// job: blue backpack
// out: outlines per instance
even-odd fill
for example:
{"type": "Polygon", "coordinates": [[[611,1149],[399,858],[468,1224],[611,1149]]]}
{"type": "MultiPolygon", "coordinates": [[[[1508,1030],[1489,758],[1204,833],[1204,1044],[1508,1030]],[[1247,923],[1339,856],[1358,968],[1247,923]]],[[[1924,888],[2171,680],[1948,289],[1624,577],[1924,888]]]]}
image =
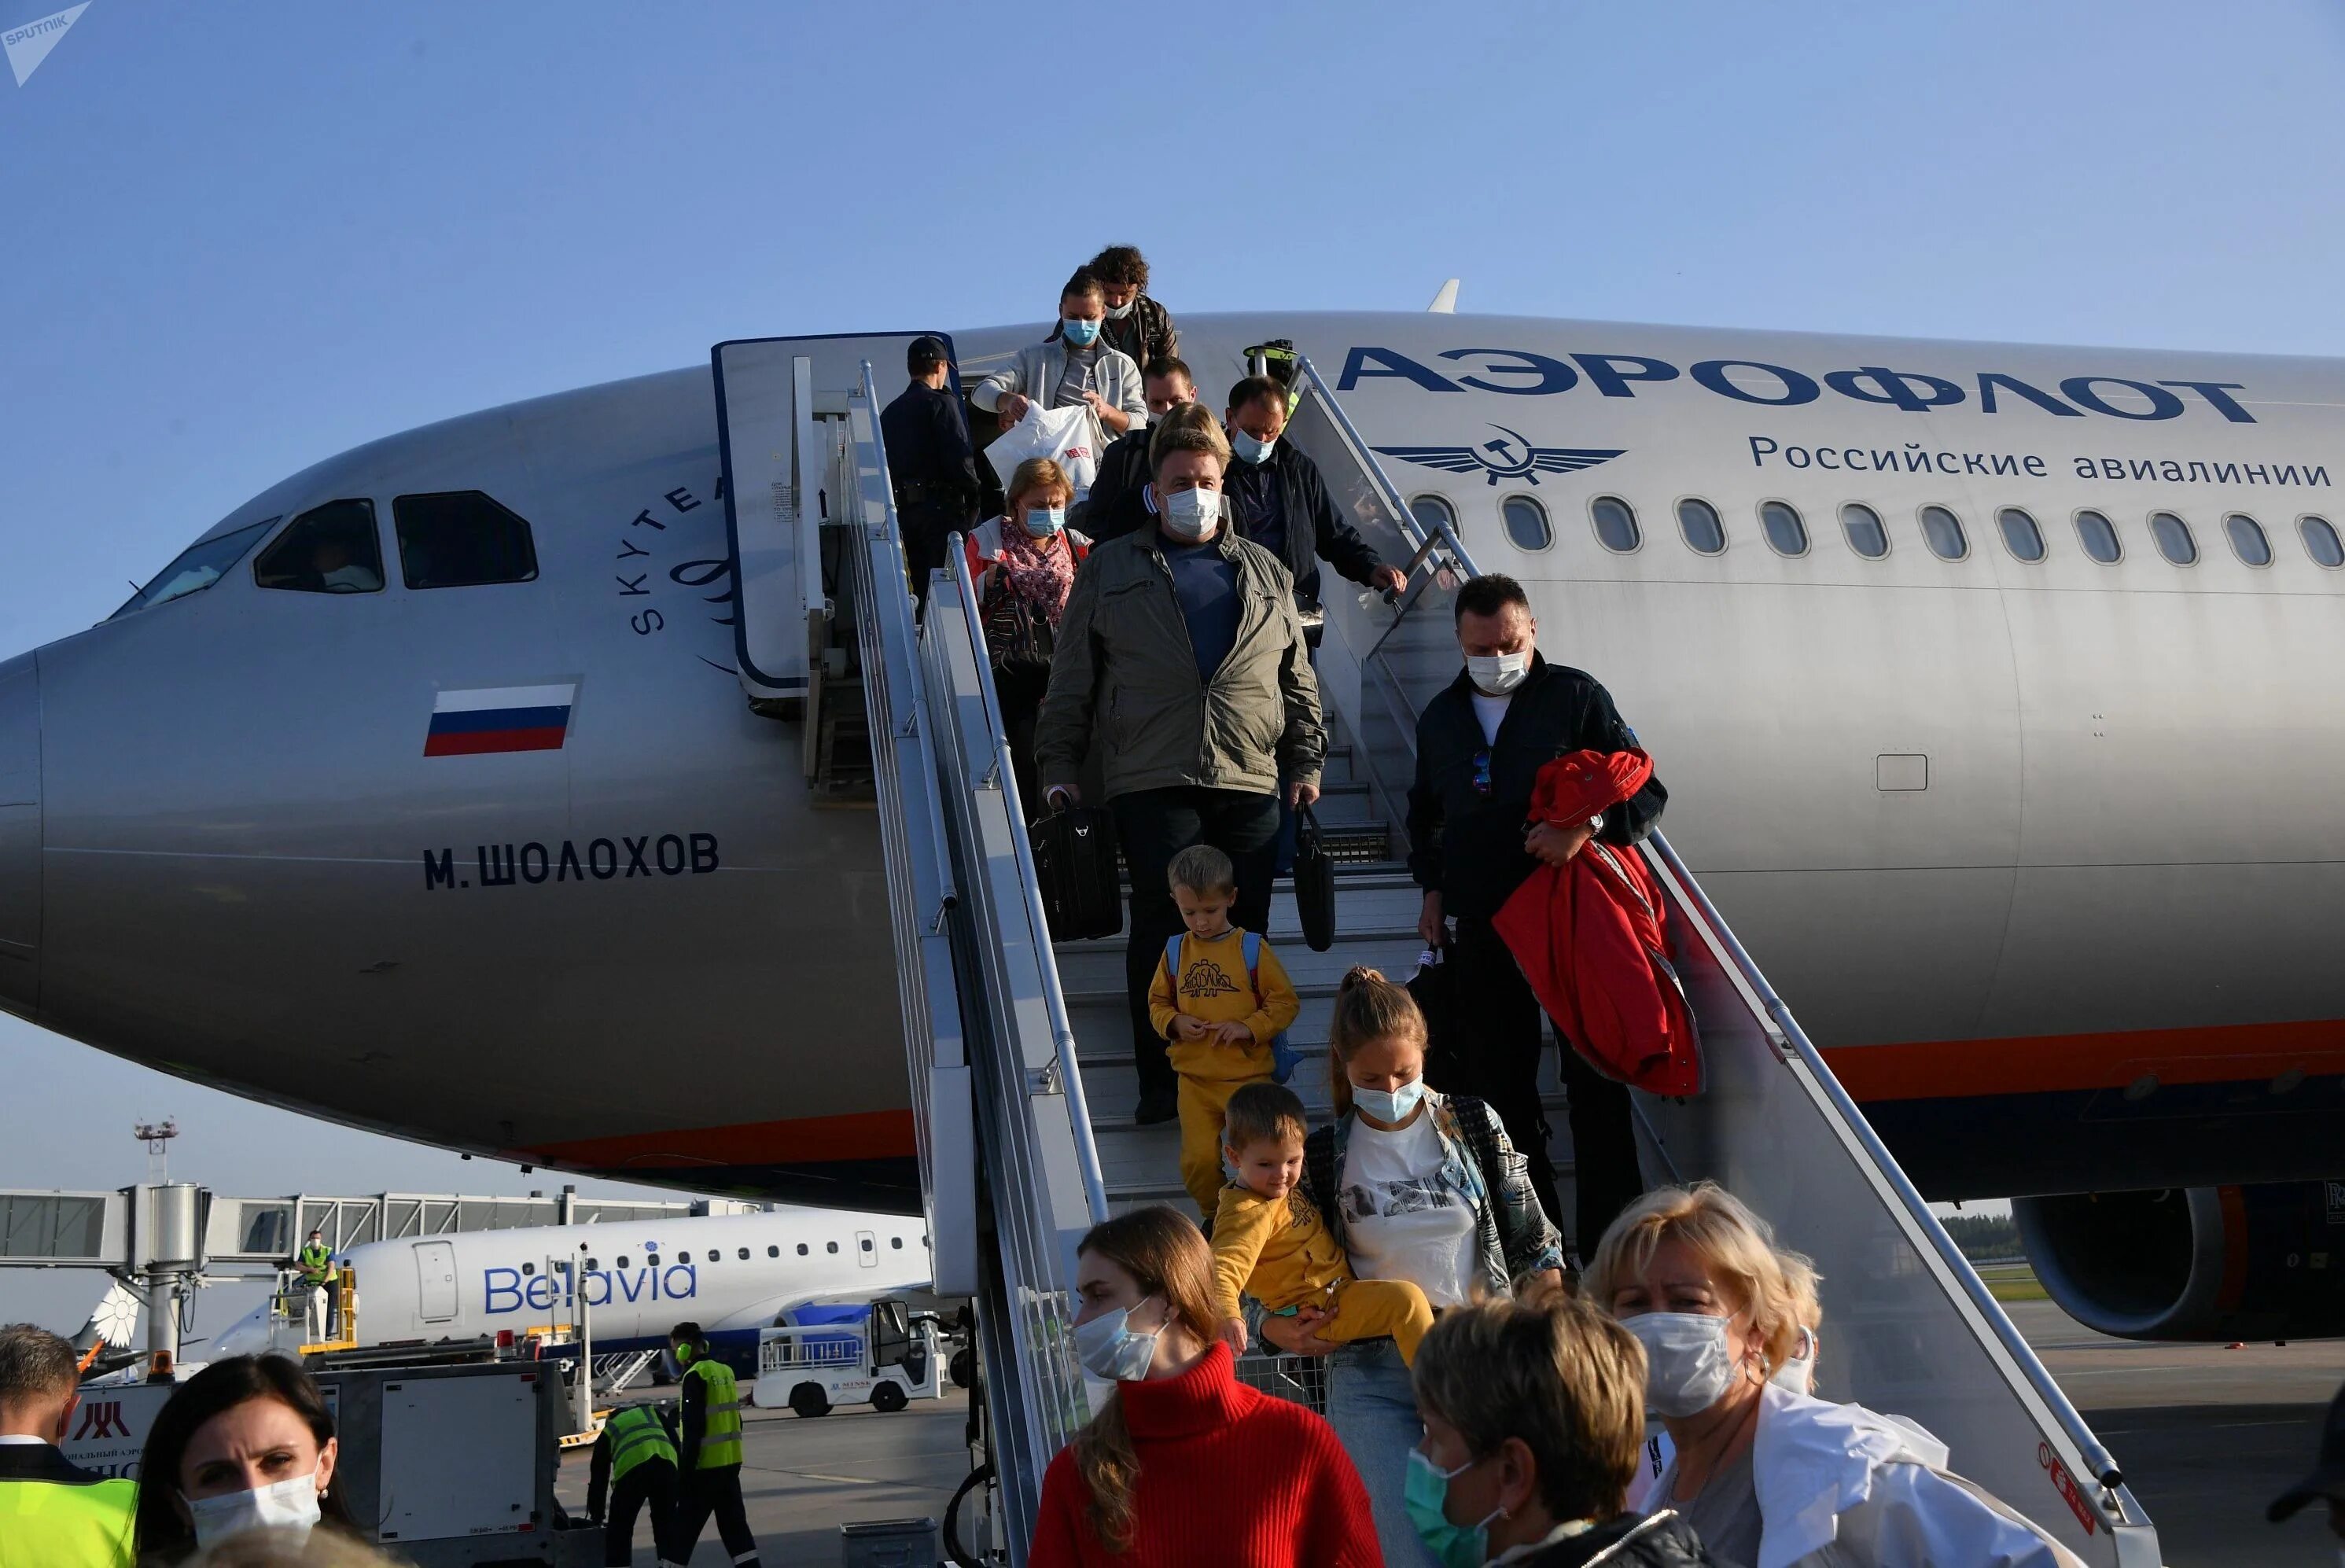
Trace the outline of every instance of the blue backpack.
{"type": "MultiPolygon", "coordinates": [[[[1282,1029],[1270,1042],[1273,1057],[1273,1080],[1282,1086],[1287,1083],[1301,1057],[1301,1052],[1290,1045],[1287,1032],[1282,1029]]],[[[1262,995],[1258,971],[1262,937],[1257,933],[1244,932],[1241,934],[1243,956],[1258,1004],[1262,995]]],[[[1166,972],[1172,978],[1177,992],[1181,969],[1181,947],[1185,936],[1185,933],[1169,938],[1165,956],[1166,972]]]]}

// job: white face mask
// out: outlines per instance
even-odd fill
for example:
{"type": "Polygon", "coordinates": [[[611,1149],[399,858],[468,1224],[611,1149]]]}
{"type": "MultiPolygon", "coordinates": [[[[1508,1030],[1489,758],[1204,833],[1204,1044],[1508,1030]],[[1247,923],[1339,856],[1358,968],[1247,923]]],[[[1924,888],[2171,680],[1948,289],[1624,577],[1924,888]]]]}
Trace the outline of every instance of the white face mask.
{"type": "Polygon", "coordinates": [[[1732,1385],[1735,1371],[1727,1348],[1728,1319],[1711,1315],[1652,1312],[1623,1320],[1623,1325],[1645,1348],[1648,1359],[1647,1409],[1659,1416],[1681,1419],[1700,1413],[1716,1403],[1732,1385]]]}
{"type": "Polygon", "coordinates": [[[315,1472],[255,1489],[201,1499],[189,1499],[187,1503],[199,1548],[254,1531],[266,1529],[294,1533],[303,1542],[322,1516],[315,1472]]]}
{"type": "Polygon", "coordinates": [[[1146,1331],[1134,1331],[1127,1325],[1132,1308],[1117,1309],[1074,1326],[1074,1336],[1078,1361],[1084,1370],[1101,1381],[1135,1381],[1143,1379],[1154,1361],[1155,1347],[1163,1327],[1146,1331]]]}
{"type": "Polygon", "coordinates": [[[1163,495],[1162,514],[1168,531],[1176,537],[1191,542],[1202,541],[1211,536],[1222,517],[1222,497],[1219,491],[1193,489],[1163,495]]]}
{"type": "Polygon", "coordinates": [[[1108,307],[1105,313],[1109,319],[1121,320],[1128,318],[1135,307],[1137,297],[1120,307],[1108,307]]]}
{"type": "Polygon", "coordinates": [[[1503,695],[1510,693],[1521,684],[1530,666],[1530,653],[1526,652],[1490,655],[1469,655],[1466,660],[1471,683],[1487,694],[1503,695]]]}
{"type": "Polygon", "coordinates": [[[1792,1391],[1805,1395],[1812,1395],[1817,1341],[1813,1331],[1804,1327],[1801,1328],[1798,1350],[1771,1374],[1770,1381],[1792,1391]]]}

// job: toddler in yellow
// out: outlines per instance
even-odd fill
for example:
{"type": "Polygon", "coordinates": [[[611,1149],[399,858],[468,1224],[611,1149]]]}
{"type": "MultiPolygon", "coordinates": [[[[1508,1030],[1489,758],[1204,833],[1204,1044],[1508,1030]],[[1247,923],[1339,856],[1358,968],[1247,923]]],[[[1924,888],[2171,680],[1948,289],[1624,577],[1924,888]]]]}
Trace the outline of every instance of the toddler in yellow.
{"type": "Polygon", "coordinates": [[[1213,1230],[1213,1283],[1224,1336],[1241,1353],[1246,1338],[1238,1297],[1249,1292],[1276,1314],[1316,1306],[1332,1315],[1315,1325],[1319,1336],[1340,1343],[1391,1336],[1407,1364],[1434,1320],[1430,1304],[1419,1286],[1404,1280],[1357,1280],[1312,1199],[1300,1189],[1306,1127],[1304,1107],[1294,1092],[1272,1082],[1244,1084],[1231,1096],[1226,1113],[1227,1156],[1237,1177],[1221,1190],[1213,1230]]]}
{"type": "Polygon", "coordinates": [[[1273,1077],[1272,1040],[1296,1019],[1300,1002],[1276,955],[1259,938],[1252,938],[1254,964],[1247,964],[1249,937],[1229,923],[1229,912],[1235,900],[1234,868],[1225,853],[1203,844],[1181,852],[1171,863],[1167,878],[1186,929],[1159,962],[1149,996],[1152,1026],[1169,1041],[1168,1059],[1177,1076],[1182,1179],[1206,1219],[1212,1218],[1224,1179],[1221,1163],[1223,1117],[1230,1095],[1242,1084],[1273,1077]]]}

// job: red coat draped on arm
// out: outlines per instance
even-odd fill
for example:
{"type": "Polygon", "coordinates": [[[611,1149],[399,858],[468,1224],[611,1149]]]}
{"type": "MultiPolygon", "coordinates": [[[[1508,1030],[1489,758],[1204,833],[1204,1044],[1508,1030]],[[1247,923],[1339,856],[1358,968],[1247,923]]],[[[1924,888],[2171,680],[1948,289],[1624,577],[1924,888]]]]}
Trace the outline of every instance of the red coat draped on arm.
{"type": "MultiPolygon", "coordinates": [[[[1515,892],[1492,922],[1548,1013],[1582,1057],[1609,1077],[1660,1095],[1685,1096],[1700,1091],[1701,1077],[1696,1027],[1669,956],[1666,902],[1658,881],[1639,853],[1592,840],[1563,867],[1540,865],[1515,892]]],[[[1537,775],[1529,820],[1568,827],[1633,796],[1650,775],[1653,763],[1641,750],[1613,753],[1577,752],[1547,764],[1537,775]]]]}

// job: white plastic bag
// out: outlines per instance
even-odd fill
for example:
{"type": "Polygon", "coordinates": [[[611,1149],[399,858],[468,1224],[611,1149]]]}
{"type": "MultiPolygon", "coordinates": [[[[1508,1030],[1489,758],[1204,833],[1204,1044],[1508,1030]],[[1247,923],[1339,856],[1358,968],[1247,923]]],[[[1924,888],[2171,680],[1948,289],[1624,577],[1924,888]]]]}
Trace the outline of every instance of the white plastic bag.
{"type": "Polygon", "coordinates": [[[985,449],[985,456],[1006,488],[1020,463],[1033,458],[1049,458],[1063,468],[1074,491],[1073,501],[1085,500],[1095,478],[1098,462],[1099,421],[1087,404],[1050,410],[1031,400],[1021,420],[985,449]]]}

